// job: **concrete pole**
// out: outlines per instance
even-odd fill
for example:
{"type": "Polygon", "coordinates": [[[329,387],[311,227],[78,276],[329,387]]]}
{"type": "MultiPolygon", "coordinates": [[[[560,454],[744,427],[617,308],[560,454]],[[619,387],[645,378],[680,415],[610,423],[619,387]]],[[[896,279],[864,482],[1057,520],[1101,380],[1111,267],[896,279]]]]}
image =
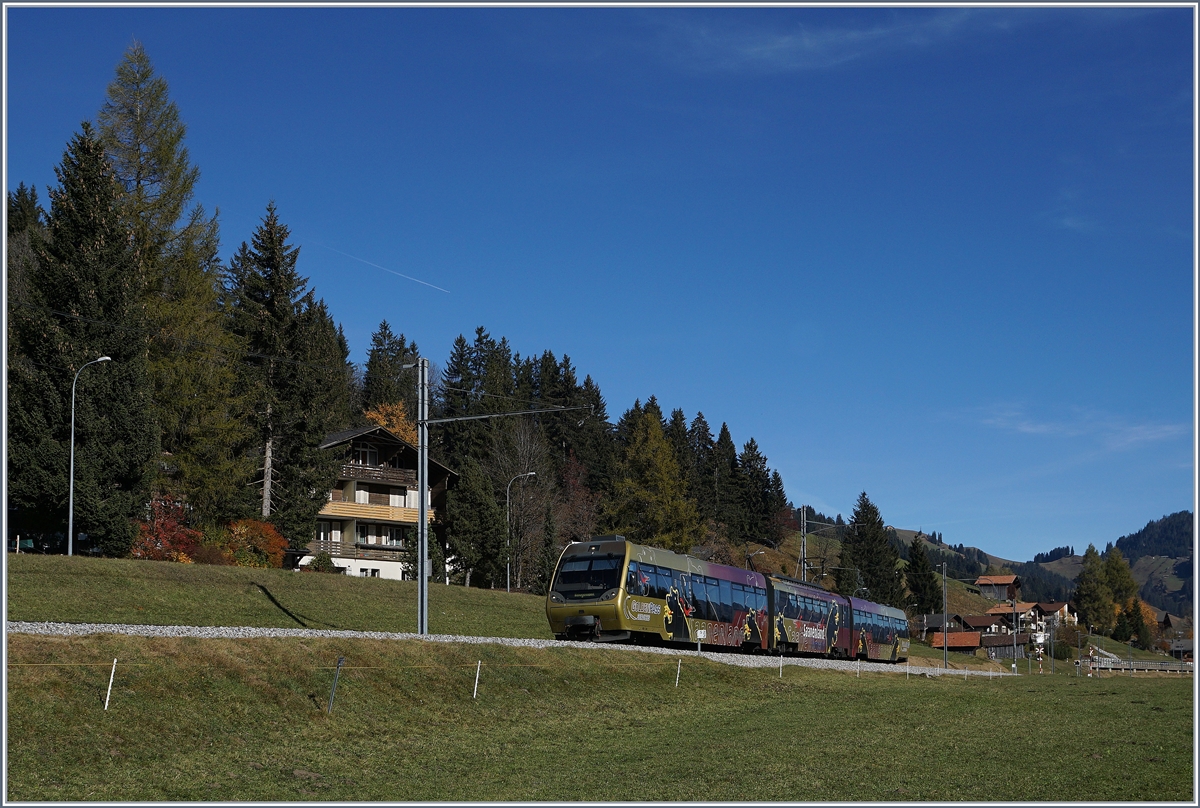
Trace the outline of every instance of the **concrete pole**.
{"type": "Polygon", "coordinates": [[[948,669],[948,641],[947,586],[947,562],[943,562],[943,637],[944,659],[944,669],[948,669]]]}
{"type": "Polygon", "coordinates": [[[802,564],[802,580],[806,582],[807,580],[806,540],[807,531],[806,526],[806,512],[807,506],[801,505],[801,518],[800,522],[802,538],[802,550],[801,554],[802,564]]]}

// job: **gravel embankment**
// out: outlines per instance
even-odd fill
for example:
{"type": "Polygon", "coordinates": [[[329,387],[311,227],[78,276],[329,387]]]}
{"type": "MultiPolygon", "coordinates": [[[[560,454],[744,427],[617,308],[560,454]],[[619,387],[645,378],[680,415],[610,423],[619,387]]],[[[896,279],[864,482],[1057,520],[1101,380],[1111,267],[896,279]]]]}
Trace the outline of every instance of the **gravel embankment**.
{"type": "MultiPolygon", "coordinates": [[[[7,633],[65,636],[82,636],[96,634],[119,634],[150,637],[187,637],[207,639],[300,638],[333,638],[395,640],[424,640],[430,642],[469,644],[496,644],[509,646],[538,648],[565,647],[603,651],[653,653],[683,658],[695,658],[696,652],[676,649],[551,640],[447,635],[427,635],[423,638],[414,633],[278,628],[178,626],[159,626],[120,624],[83,624],[10,621],[6,625],[7,633]]],[[[985,671],[923,667],[894,664],[811,658],[785,657],[783,665],[849,671],[904,673],[932,676],[1006,676],[1011,674],[985,671]]],[[[779,667],[778,656],[704,652],[701,656],[707,660],[745,667],[779,667]]]]}

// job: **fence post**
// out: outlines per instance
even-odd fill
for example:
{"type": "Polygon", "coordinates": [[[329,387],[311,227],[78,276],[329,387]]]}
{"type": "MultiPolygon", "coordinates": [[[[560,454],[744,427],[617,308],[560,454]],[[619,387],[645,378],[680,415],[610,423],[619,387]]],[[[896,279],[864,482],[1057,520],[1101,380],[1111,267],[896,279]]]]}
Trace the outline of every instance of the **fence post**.
{"type": "Polygon", "coordinates": [[[338,656],[334,679],[332,684],[330,697],[327,709],[327,714],[331,714],[333,706],[340,670],[344,663],[344,656],[338,656]]]}
{"type": "Polygon", "coordinates": [[[111,694],[112,685],[115,675],[115,668],[118,660],[114,657],[112,669],[110,676],[110,680],[105,702],[104,710],[107,711],[111,694]]]}
{"type": "Polygon", "coordinates": [[[478,684],[479,680],[481,665],[481,659],[477,664],[477,670],[473,694],[473,700],[477,697],[478,684]]]}
{"type": "Polygon", "coordinates": [[[677,689],[679,685],[680,674],[681,670],[681,660],[678,660],[677,669],[677,675],[675,685],[677,689]]]}

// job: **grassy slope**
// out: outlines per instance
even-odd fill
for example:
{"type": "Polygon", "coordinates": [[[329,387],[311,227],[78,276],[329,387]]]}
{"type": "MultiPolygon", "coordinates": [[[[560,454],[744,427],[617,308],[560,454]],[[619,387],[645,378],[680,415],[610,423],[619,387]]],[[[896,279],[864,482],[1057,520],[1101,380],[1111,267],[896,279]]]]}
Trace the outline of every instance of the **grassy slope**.
{"type": "MultiPolygon", "coordinates": [[[[62,556],[8,555],[8,619],[66,622],[96,622],[165,625],[224,625],[412,632],[416,630],[416,583],[270,570],[62,556]]],[[[434,584],[429,589],[430,632],[551,639],[541,597],[434,584]]]]}
{"type": "Polygon", "coordinates": [[[10,636],[8,800],[51,800],[802,800],[1077,800],[1083,795],[1028,761],[1054,761],[1087,788],[1087,800],[1184,800],[1192,798],[1192,680],[1188,677],[1078,679],[1064,675],[991,680],[838,673],[797,668],[745,669],[684,657],[678,689],[675,659],[638,653],[338,640],[197,641],[105,636],[74,639],[10,636]],[[336,656],[346,656],[333,714],[324,714],[336,656]],[[102,709],[111,658],[121,659],[108,712],[102,709]],[[94,662],[94,666],[20,666],[13,662],[94,662]],[[478,698],[472,698],[476,661],[483,661],[478,698]],[[997,754],[996,737],[1021,755],[997,754]]]}

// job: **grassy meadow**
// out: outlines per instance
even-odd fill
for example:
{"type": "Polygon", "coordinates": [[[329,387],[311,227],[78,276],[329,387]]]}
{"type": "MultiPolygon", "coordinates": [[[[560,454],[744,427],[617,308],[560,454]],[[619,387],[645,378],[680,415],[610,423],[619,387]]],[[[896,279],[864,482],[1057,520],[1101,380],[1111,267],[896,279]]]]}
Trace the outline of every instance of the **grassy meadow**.
{"type": "MultiPolygon", "coordinates": [[[[988,679],[835,672],[796,667],[747,669],[695,658],[624,651],[336,639],[209,640],[101,635],[69,637],[7,636],[8,801],[700,800],[705,801],[1189,801],[1193,799],[1193,679],[1180,676],[1080,678],[1065,674],[988,679]],[[332,714],[326,711],[338,656],[345,657],[332,714]],[[103,706],[113,657],[119,659],[108,711],[103,706]]],[[[298,626],[411,631],[415,623],[412,584],[282,572],[148,563],[9,556],[9,619],[298,626]]],[[[432,632],[548,637],[539,598],[434,585],[430,590],[432,632]]]]}

